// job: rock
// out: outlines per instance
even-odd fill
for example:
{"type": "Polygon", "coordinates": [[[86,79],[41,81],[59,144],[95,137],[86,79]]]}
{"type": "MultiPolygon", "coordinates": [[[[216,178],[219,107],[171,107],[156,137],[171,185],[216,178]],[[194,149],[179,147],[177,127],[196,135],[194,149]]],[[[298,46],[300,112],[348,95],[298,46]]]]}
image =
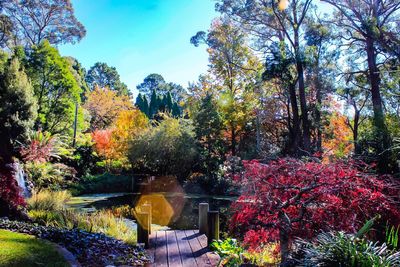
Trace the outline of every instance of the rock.
{"type": "Polygon", "coordinates": [[[94,233],[90,233],[77,229],[67,229],[51,227],[46,227],[25,222],[13,221],[4,218],[0,218],[0,229],[4,229],[17,232],[33,235],[43,239],[47,239],[64,247],[73,254],[80,263],[84,266],[121,266],[126,265],[143,266],[150,261],[145,251],[142,247],[129,245],[119,240],[107,236],[103,234],[94,233]]]}

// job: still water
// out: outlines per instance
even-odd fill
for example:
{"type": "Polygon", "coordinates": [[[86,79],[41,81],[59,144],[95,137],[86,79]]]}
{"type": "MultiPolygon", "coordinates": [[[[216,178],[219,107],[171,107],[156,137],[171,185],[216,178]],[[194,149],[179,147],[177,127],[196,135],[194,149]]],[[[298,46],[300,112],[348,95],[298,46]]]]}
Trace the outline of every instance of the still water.
{"type": "Polygon", "coordinates": [[[157,193],[138,193],[106,194],[86,195],[75,198],[69,203],[69,207],[85,211],[89,211],[109,209],[125,206],[134,207],[139,207],[144,204],[151,203],[152,207],[152,211],[153,223],[162,226],[166,226],[171,229],[177,229],[181,230],[198,228],[198,208],[200,203],[209,203],[211,210],[218,210],[220,213],[220,227],[222,231],[228,231],[229,207],[235,199],[235,197],[202,195],[198,194],[173,193],[169,192],[159,192],[157,193]]]}

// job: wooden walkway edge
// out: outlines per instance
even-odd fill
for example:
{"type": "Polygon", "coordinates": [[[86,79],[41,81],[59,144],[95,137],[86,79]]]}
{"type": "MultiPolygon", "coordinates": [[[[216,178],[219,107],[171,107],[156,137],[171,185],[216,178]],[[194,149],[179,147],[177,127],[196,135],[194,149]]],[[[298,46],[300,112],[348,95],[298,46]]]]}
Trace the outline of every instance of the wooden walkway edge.
{"type": "Polygon", "coordinates": [[[203,234],[199,234],[199,231],[195,230],[169,230],[163,231],[152,232],[149,238],[149,248],[148,252],[151,258],[153,263],[148,266],[167,267],[192,267],[197,266],[202,267],[204,266],[217,267],[220,260],[219,256],[215,253],[210,251],[207,246],[207,237],[203,234]]]}

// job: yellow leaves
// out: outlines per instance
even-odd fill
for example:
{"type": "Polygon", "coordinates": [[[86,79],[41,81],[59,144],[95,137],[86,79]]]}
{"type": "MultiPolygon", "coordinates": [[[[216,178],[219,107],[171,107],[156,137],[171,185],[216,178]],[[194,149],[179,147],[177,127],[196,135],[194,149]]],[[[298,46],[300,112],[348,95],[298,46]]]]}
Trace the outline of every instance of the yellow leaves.
{"type": "Polygon", "coordinates": [[[342,158],[349,155],[353,149],[353,144],[352,133],[351,129],[347,126],[347,118],[342,114],[338,112],[333,112],[331,116],[329,121],[329,125],[325,127],[324,132],[323,138],[323,142],[322,146],[328,157],[342,158]]]}
{"type": "Polygon", "coordinates": [[[110,126],[113,122],[118,116],[121,111],[126,110],[130,110],[135,109],[131,100],[128,96],[118,96],[116,92],[111,90],[107,88],[102,88],[96,87],[93,91],[89,93],[87,97],[88,99],[84,106],[89,112],[91,116],[91,125],[92,129],[104,129],[110,126]]]}
{"type": "Polygon", "coordinates": [[[116,160],[127,161],[127,155],[129,142],[148,127],[148,119],[143,113],[134,107],[129,97],[125,96],[118,96],[116,92],[112,91],[107,88],[97,88],[89,94],[85,106],[92,117],[92,128],[93,130],[92,137],[96,151],[100,155],[104,157],[108,160],[116,160]]]}

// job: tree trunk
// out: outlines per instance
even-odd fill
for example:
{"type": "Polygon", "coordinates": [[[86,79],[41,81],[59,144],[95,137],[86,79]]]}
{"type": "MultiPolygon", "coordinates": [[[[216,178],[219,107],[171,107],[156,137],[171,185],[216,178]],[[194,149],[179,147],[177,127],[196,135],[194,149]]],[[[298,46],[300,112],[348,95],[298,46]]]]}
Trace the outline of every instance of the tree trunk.
{"type": "Polygon", "coordinates": [[[353,133],[354,151],[354,153],[356,156],[361,154],[361,150],[358,141],[358,133],[359,123],[360,115],[360,111],[356,110],[355,113],[354,120],[353,133]]]}
{"type": "Polygon", "coordinates": [[[380,92],[380,76],[376,61],[376,53],[374,45],[374,40],[370,38],[366,38],[367,61],[368,59],[369,76],[374,116],[373,121],[375,130],[376,138],[376,148],[379,160],[378,161],[378,167],[381,172],[387,171],[388,165],[390,162],[390,150],[389,152],[390,144],[390,137],[387,129],[385,123],[384,113],[383,109],[382,100],[380,92]]]}
{"type": "Polygon", "coordinates": [[[290,134],[290,151],[294,156],[298,156],[299,154],[300,138],[301,134],[300,123],[299,111],[298,106],[296,93],[295,84],[291,84],[290,86],[289,84],[289,90],[290,102],[292,110],[293,120],[292,124],[293,124],[292,130],[290,134]]]}
{"type": "Polygon", "coordinates": [[[304,69],[303,64],[301,61],[299,38],[299,34],[298,30],[294,30],[294,46],[296,58],[296,67],[298,75],[299,97],[300,101],[301,115],[303,130],[303,150],[310,153],[311,149],[310,127],[308,117],[308,113],[306,97],[305,89],[304,76],[304,69]]]}

